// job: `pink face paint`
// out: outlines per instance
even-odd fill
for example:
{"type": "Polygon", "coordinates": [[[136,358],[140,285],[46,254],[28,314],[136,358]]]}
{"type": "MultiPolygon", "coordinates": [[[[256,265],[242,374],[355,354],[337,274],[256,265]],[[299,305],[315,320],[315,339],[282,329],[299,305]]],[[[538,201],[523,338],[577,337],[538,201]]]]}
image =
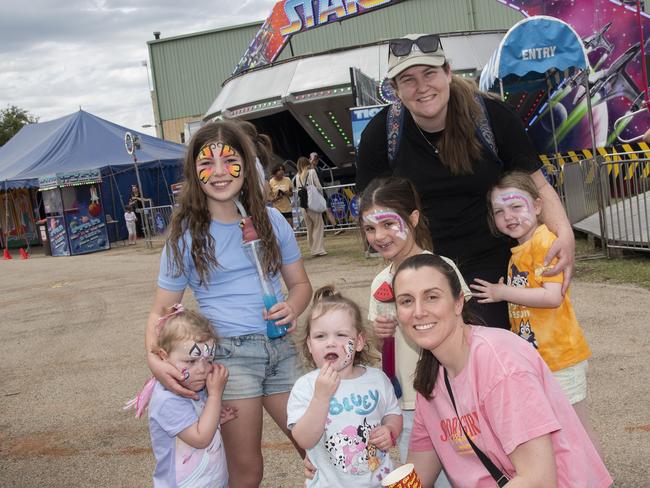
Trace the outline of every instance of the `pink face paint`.
{"type": "Polygon", "coordinates": [[[183,381],[188,381],[190,377],[190,373],[188,369],[186,368],[182,368],[181,372],[183,375],[184,376],[183,381]]]}
{"type": "Polygon", "coordinates": [[[363,220],[369,224],[378,225],[390,221],[389,228],[395,232],[396,237],[406,240],[409,229],[405,222],[396,212],[384,210],[378,210],[363,216],[363,220]]]}
{"type": "Polygon", "coordinates": [[[504,190],[495,189],[492,197],[493,203],[493,207],[498,208],[506,208],[510,210],[510,215],[515,218],[519,218],[520,221],[530,225],[538,223],[535,214],[534,205],[531,196],[526,192],[516,190],[509,188],[504,190]]]}

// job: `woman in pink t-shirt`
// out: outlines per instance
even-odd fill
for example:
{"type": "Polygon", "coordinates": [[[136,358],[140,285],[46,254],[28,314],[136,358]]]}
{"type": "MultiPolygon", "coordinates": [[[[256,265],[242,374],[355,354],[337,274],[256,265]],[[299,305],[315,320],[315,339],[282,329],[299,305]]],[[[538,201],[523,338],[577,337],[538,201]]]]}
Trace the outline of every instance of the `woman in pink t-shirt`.
{"type": "Polygon", "coordinates": [[[612,479],[558,383],[538,353],[519,337],[505,330],[467,325],[471,322],[464,309],[464,299],[456,271],[436,255],[420,254],[407,259],[396,269],[393,285],[396,301],[398,321],[405,336],[423,349],[415,374],[414,386],[417,392],[415,420],[410,442],[408,460],[414,464],[424,486],[431,486],[443,466],[454,487],[495,487],[495,481],[468,441],[467,435],[499,471],[510,479],[506,486],[592,488],[609,487],[612,479]],[[446,370],[455,402],[457,414],[445,384],[444,371],[446,370]]]}

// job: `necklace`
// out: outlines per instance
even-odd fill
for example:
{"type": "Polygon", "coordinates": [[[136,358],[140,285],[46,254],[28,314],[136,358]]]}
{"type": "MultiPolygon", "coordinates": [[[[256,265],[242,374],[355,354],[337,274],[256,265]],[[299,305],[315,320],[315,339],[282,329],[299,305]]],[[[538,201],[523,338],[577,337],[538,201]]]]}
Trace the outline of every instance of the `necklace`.
{"type": "Polygon", "coordinates": [[[427,144],[431,147],[435,154],[438,155],[439,151],[437,147],[429,141],[427,137],[426,137],[421,129],[415,120],[413,120],[414,124],[415,124],[418,131],[427,144]]]}

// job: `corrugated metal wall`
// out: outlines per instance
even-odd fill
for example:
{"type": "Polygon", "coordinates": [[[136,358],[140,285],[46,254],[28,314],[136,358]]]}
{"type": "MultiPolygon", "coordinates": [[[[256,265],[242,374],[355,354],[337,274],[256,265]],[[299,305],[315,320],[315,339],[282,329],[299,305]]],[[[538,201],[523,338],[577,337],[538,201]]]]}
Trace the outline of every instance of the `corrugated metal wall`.
{"type": "MultiPolygon", "coordinates": [[[[163,121],[172,119],[202,115],[217,96],[222,81],[228,77],[256,34],[262,23],[256,23],[230,29],[223,29],[149,42],[150,62],[160,116],[163,121]]],[[[399,4],[344,21],[335,23],[294,36],[291,43],[295,55],[325,51],[333,48],[365,43],[416,32],[447,32],[498,29],[507,29],[522,18],[518,13],[494,0],[406,0],[399,4]]],[[[279,59],[290,58],[290,50],[287,46],[279,59]]]]}

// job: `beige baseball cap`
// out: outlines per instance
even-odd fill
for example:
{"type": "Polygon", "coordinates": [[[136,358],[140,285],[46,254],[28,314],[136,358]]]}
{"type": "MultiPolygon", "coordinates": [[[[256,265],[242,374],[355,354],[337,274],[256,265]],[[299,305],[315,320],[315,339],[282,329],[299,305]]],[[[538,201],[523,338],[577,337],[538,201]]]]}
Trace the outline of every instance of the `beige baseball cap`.
{"type": "MultiPolygon", "coordinates": [[[[437,67],[443,66],[446,61],[446,56],[440,44],[435,52],[422,52],[417,44],[413,43],[410,52],[403,56],[395,56],[389,46],[388,71],[386,76],[390,79],[394,78],[403,71],[413,66],[422,65],[437,67]]],[[[416,40],[423,36],[427,36],[429,34],[409,34],[401,38],[404,39],[416,40]]]]}

